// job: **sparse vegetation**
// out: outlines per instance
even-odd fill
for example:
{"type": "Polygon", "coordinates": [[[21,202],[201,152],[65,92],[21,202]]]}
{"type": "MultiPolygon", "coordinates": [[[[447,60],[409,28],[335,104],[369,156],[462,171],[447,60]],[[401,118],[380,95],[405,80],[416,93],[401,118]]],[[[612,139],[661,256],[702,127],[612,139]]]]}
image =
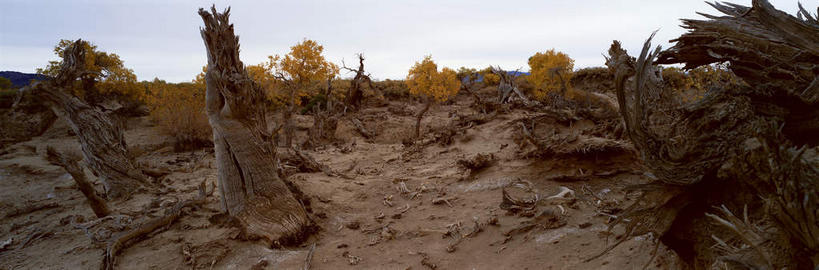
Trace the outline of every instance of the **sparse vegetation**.
{"type": "Polygon", "coordinates": [[[34,74],[3,72],[11,81],[0,79],[0,253],[0,269],[32,268],[169,269],[278,268],[367,269],[557,268],[588,269],[816,269],[819,265],[819,71],[819,18],[799,5],[797,17],[778,11],[765,0],[754,0],[751,7],[722,3],[710,4],[725,15],[683,21],[684,33],[666,50],[651,45],[653,34],[633,58],[619,41],[611,42],[603,67],[574,68],[574,59],[554,48],[528,57],[528,71],[510,64],[457,68],[441,67],[428,55],[413,64],[402,80],[376,79],[385,59],[398,59],[375,53],[357,54],[353,66],[334,64],[321,44],[308,38],[256,65],[244,65],[237,33],[247,25],[233,25],[230,10],[198,9],[207,64],[192,81],[168,82],[158,78],[140,83],[119,57],[83,40],[61,40],[54,51],[60,58],[34,74]],[[149,114],[122,114],[124,107],[139,108],[149,114]]]}

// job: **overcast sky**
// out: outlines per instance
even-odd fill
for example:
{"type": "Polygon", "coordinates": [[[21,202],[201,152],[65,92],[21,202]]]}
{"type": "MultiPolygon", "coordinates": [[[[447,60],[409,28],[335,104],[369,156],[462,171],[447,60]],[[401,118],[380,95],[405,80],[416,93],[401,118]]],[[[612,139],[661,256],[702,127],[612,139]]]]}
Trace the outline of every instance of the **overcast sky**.
{"type": "MultiPolygon", "coordinates": [[[[356,53],[364,52],[366,69],[377,79],[402,79],[414,62],[429,54],[441,66],[456,68],[462,66],[479,68],[499,64],[502,68],[528,70],[527,58],[535,53],[553,48],[566,53],[575,60],[575,68],[604,65],[603,55],[613,40],[618,38],[633,55],[652,31],[659,29],[656,40],[669,48],[667,41],[682,34],[679,18],[703,18],[694,12],[718,13],[700,0],[653,1],[637,0],[611,0],[433,1],[422,0],[402,1],[373,0],[315,1],[215,1],[218,10],[231,6],[231,19],[240,38],[242,60],[246,65],[260,63],[273,54],[286,54],[291,46],[305,38],[315,40],[324,46],[327,59],[339,64],[344,58],[348,64],[354,62],[356,53]]],[[[55,59],[52,49],[59,40],[83,38],[94,43],[102,50],[120,55],[126,66],[133,69],[140,80],[150,80],[156,77],[175,82],[191,80],[207,62],[199,30],[202,22],[197,13],[198,7],[210,7],[212,1],[183,1],[173,0],[139,1],[105,0],[70,1],[0,0],[0,70],[31,72],[55,59]]],[[[797,0],[771,0],[774,6],[791,14],[797,11],[797,0]]],[[[817,1],[801,0],[808,10],[816,10],[817,1]]],[[[736,0],[737,4],[750,5],[751,0],[736,0]]]]}

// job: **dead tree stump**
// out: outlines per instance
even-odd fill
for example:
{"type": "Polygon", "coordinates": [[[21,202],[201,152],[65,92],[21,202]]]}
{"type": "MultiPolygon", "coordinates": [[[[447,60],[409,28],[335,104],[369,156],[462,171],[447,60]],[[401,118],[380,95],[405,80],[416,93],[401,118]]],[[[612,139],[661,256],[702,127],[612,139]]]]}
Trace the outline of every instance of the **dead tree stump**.
{"type": "Polygon", "coordinates": [[[219,14],[213,6],[210,12],[200,8],[199,13],[203,20],[205,27],[200,31],[207,51],[208,65],[206,76],[206,110],[213,130],[218,179],[224,211],[238,220],[249,237],[259,237],[267,240],[276,245],[285,245],[299,242],[308,235],[313,226],[304,208],[277,173],[277,165],[275,148],[266,132],[265,95],[261,88],[252,81],[239,57],[239,42],[229,21],[229,9],[219,14]]]}

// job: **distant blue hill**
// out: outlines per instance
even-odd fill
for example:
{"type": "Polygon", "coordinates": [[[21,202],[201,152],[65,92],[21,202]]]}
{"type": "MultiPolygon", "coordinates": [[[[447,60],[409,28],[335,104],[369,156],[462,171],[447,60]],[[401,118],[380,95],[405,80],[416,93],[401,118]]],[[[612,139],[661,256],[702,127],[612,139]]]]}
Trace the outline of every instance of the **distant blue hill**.
{"type": "Polygon", "coordinates": [[[49,77],[44,75],[38,74],[24,73],[13,71],[0,71],[0,77],[6,78],[10,80],[15,88],[18,88],[26,86],[33,80],[41,81],[50,79],[49,77]]]}

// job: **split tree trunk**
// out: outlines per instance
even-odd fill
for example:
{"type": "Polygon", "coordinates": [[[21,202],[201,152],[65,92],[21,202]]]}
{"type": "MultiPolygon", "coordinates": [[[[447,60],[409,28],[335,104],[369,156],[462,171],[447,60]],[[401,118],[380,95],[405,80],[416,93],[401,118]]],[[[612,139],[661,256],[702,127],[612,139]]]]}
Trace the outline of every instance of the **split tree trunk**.
{"type": "Polygon", "coordinates": [[[86,41],[78,40],[66,49],[62,66],[56,78],[48,81],[34,83],[26,91],[47,101],[52,109],[56,113],[65,117],[69,125],[77,136],[82,147],[82,151],[89,168],[103,183],[109,198],[119,198],[126,197],[141,187],[147,186],[147,178],[142,172],[136,162],[129,156],[121,128],[110,116],[67,93],[66,89],[72,85],[79,76],[88,72],[84,67],[85,56],[86,52],[83,45],[86,41]]]}
{"type": "Polygon", "coordinates": [[[208,67],[206,75],[206,110],[213,130],[218,179],[224,211],[238,220],[248,236],[266,239],[274,245],[285,245],[300,242],[309,233],[313,226],[304,208],[277,173],[277,165],[275,148],[266,132],[265,96],[261,88],[248,76],[244,66],[239,57],[239,42],[233,31],[233,25],[229,23],[229,9],[219,14],[213,6],[210,13],[200,8],[199,13],[206,26],[200,31],[208,54],[208,67]]]}

